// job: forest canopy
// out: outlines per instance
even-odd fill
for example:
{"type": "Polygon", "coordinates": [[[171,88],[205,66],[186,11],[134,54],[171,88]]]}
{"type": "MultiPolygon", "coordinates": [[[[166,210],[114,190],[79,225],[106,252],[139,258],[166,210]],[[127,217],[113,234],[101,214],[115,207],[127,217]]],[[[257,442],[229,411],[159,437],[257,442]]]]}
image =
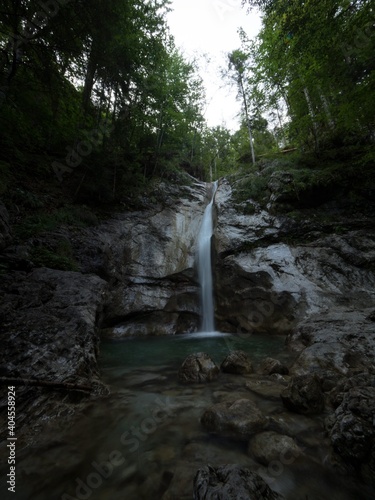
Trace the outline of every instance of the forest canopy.
{"type": "Polygon", "coordinates": [[[318,155],[323,151],[335,148],[374,145],[375,76],[375,12],[371,1],[325,0],[284,2],[280,0],[243,0],[244,9],[260,8],[263,24],[259,36],[250,41],[244,31],[239,30],[239,48],[228,55],[228,66],[225,77],[237,92],[243,108],[239,130],[234,133],[222,127],[208,127],[204,120],[205,90],[195,61],[186,59],[177,47],[168,27],[166,16],[170,8],[169,0],[21,0],[3,0],[0,15],[0,186],[3,193],[16,176],[21,184],[32,178],[49,178],[84,199],[113,199],[155,177],[171,177],[182,170],[206,180],[235,171],[242,164],[249,166],[262,155],[295,148],[318,155]]]}

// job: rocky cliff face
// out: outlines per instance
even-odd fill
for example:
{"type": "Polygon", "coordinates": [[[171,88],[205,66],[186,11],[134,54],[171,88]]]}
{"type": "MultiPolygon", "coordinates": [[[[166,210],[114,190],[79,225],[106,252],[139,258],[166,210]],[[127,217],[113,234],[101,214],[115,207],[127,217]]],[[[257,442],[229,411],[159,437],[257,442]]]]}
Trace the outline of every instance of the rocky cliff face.
{"type": "Polygon", "coordinates": [[[10,233],[6,209],[0,206],[0,247],[7,247],[3,257],[9,271],[1,275],[0,292],[0,324],[2,335],[1,375],[5,380],[26,384],[18,390],[19,414],[30,418],[35,423],[27,426],[29,432],[42,425],[44,419],[61,414],[71,413],[78,400],[87,394],[96,395],[107,391],[100,381],[97,359],[99,350],[99,326],[102,335],[114,338],[135,335],[163,335],[197,330],[200,322],[199,287],[196,281],[194,268],[196,240],[206,202],[206,184],[197,182],[191,186],[181,188],[163,185],[158,186],[158,201],[154,203],[146,202],[143,210],[116,214],[95,227],[78,230],[62,229],[33,238],[21,246],[10,246],[10,233]],[[32,249],[41,244],[52,248],[61,241],[70,242],[78,268],[76,273],[45,268],[35,268],[32,262],[32,249]],[[44,389],[47,385],[54,390],[54,396],[44,389]],[[69,395],[68,399],[58,394],[61,390],[69,395]]]}
{"type": "MultiPolygon", "coordinates": [[[[45,268],[36,269],[28,259],[30,246],[35,245],[35,239],[20,247],[8,247],[5,253],[14,268],[2,277],[0,288],[0,315],[3,343],[2,377],[74,385],[74,399],[86,391],[96,394],[106,391],[99,379],[97,360],[100,328],[102,336],[117,338],[138,335],[160,335],[196,331],[200,323],[199,288],[194,267],[197,236],[208,196],[206,184],[196,182],[187,187],[159,186],[159,197],[155,203],[147,203],[143,210],[115,214],[95,227],[77,230],[62,229],[53,234],[39,236],[44,241],[69,240],[78,266],[77,272],[58,271],[45,268]]],[[[213,244],[214,277],[217,329],[247,335],[253,332],[287,334],[289,347],[296,352],[296,361],[290,369],[292,375],[318,374],[333,383],[343,377],[349,380],[361,373],[374,374],[375,334],[374,322],[375,258],[375,233],[371,218],[328,209],[299,211],[298,217],[272,214],[251,201],[236,204],[233,187],[222,179],[215,197],[215,233],[213,244]]],[[[39,417],[72,411],[61,406],[61,397],[50,398],[39,388],[25,388],[25,407],[45,405],[39,417]]],[[[5,211],[0,229],[2,246],[10,244],[9,226],[5,211]]],[[[330,424],[335,431],[341,424],[334,421],[330,424]]]]}
{"type": "Polygon", "coordinates": [[[196,279],[194,268],[197,237],[206,201],[206,184],[197,182],[184,190],[161,187],[169,195],[165,202],[138,212],[119,214],[93,230],[86,230],[80,233],[73,243],[80,262],[82,271],[98,274],[109,282],[109,289],[102,323],[103,335],[114,338],[136,335],[160,335],[196,331],[200,322],[199,288],[196,279]]]}
{"type": "MultiPolygon", "coordinates": [[[[356,366],[372,366],[371,355],[374,351],[374,328],[370,317],[374,307],[375,292],[375,230],[360,227],[372,224],[367,218],[353,220],[345,214],[345,224],[360,229],[349,229],[339,234],[335,234],[334,228],[314,221],[315,213],[305,212],[297,222],[286,215],[274,216],[255,206],[253,215],[244,215],[243,206],[234,204],[232,187],[226,182],[222,182],[216,195],[217,213],[216,248],[216,286],[217,318],[220,329],[237,332],[289,333],[290,346],[302,352],[294,368],[297,373],[322,369],[333,369],[345,373],[356,366]]],[[[339,220],[331,225],[340,225],[339,220]]]]}

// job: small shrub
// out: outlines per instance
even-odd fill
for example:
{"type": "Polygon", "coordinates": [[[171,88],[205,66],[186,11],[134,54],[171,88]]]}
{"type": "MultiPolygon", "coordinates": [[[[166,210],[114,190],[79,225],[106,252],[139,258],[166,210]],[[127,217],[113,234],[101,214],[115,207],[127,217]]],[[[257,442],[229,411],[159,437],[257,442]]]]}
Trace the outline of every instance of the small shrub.
{"type": "Polygon", "coordinates": [[[68,271],[78,271],[78,266],[72,254],[72,249],[69,242],[65,241],[60,242],[55,250],[48,249],[44,246],[37,246],[32,249],[30,253],[31,260],[32,260],[36,267],[46,267],[59,270],[68,271]]]}
{"type": "Polygon", "coordinates": [[[37,235],[43,232],[52,231],[63,225],[66,225],[76,227],[85,227],[97,224],[98,222],[96,215],[84,206],[67,206],[48,214],[43,213],[32,215],[27,217],[15,228],[15,232],[18,237],[23,240],[37,235]]]}

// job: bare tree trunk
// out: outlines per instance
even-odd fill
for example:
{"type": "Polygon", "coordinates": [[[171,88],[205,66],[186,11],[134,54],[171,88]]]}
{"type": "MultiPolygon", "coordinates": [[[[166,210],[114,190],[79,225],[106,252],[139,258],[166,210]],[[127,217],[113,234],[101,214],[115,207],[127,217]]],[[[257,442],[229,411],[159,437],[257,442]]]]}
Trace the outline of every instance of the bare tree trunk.
{"type": "Polygon", "coordinates": [[[335,129],[335,123],[332,116],[328,100],[322,91],[320,87],[319,86],[319,90],[320,98],[322,102],[325,113],[326,114],[329,127],[333,130],[335,129]]]}
{"type": "Polygon", "coordinates": [[[315,144],[315,148],[318,153],[319,149],[319,138],[317,120],[316,122],[316,117],[313,106],[308,89],[305,86],[303,90],[304,93],[308,108],[310,117],[312,121],[314,134],[315,144]]]}
{"type": "Polygon", "coordinates": [[[83,92],[82,103],[85,116],[88,111],[91,100],[92,91],[94,83],[97,68],[96,55],[96,45],[95,40],[93,40],[89,56],[86,72],[83,92]]]}
{"type": "Polygon", "coordinates": [[[252,157],[252,162],[254,166],[256,161],[255,157],[255,153],[254,149],[253,138],[250,121],[248,107],[246,96],[243,83],[242,75],[240,75],[240,82],[241,90],[243,98],[245,110],[245,112],[247,124],[249,136],[250,145],[252,157]]]}

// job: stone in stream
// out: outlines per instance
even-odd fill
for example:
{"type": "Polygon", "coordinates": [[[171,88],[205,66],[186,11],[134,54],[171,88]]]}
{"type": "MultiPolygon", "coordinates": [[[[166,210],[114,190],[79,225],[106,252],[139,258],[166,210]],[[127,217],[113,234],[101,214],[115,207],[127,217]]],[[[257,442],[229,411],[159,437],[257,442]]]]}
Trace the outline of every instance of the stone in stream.
{"type": "Polygon", "coordinates": [[[200,352],[189,355],[184,361],[178,373],[178,378],[181,383],[202,383],[209,382],[217,378],[220,370],[219,369],[207,353],[200,352]]]}
{"type": "Polygon", "coordinates": [[[235,374],[249,374],[253,373],[253,369],[252,364],[246,352],[240,350],[236,350],[230,352],[230,353],[221,364],[221,369],[223,372],[235,374]]]}
{"type": "Polygon", "coordinates": [[[278,360],[268,357],[266,358],[265,358],[261,364],[260,369],[261,373],[265,375],[279,374],[284,375],[288,375],[289,373],[289,369],[278,360]]]}
{"type": "Polygon", "coordinates": [[[262,465],[267,465],[274,461],[279,461],[283,464],[292,464],[302,453],[302,451],[296,443],[295,440],[288,436],[279,434],[275,432],[264,432],[258,434],[251,438],[248,449],[249,453],[255,457],[262,465]]]}
{"type": "Polygon", "coordinates": [[[240,399],[236,401],[218,403],[212,406],[205,411],[201,418],[201,422],[207,431],[211,433],[240,440],[247,440],[255,433],[264,430],[267,420],[257,406],[251,400],[245,399],[240,399]]]}
{"type": "Polygon", "coordinates": [[[324,408],[324,397],[320,382],[316,376],[312,375],[302,375],[292,378],[287,388],[283,390],[280,396],[285,406],[288,410],[307,415],[310,414],[317,414],[322,412],[324,408]]]}
{"type": "Polygon", "coordinates": [[[282,500],[284,497],[272,490],[262,478],[262,477],[248,469],[235,465],[224,465],[217,467],[213,467],[208,465],[198,470],[194,479],[194,500],[282,500]]]}

